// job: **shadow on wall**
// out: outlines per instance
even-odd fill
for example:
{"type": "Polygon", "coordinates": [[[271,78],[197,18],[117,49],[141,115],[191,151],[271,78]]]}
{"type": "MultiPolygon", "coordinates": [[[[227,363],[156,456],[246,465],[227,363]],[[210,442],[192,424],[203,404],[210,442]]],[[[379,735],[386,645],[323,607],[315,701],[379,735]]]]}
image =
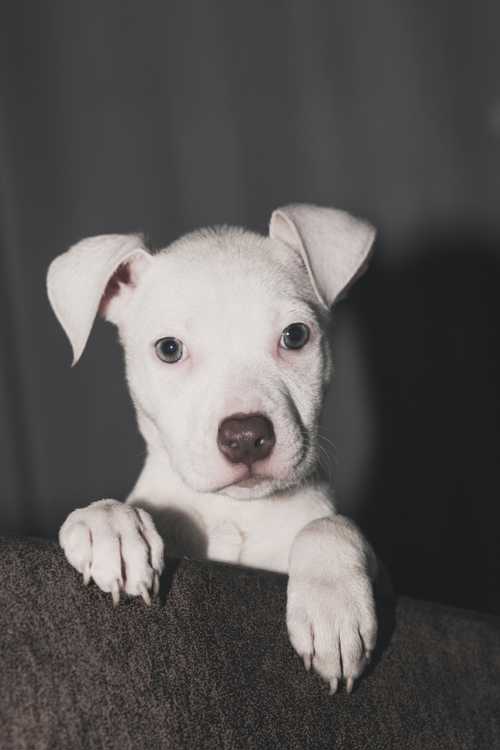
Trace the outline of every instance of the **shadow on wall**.
{"type": "Polygon", "coordinates": [[[500,330],[500,243],[481,238],[481,233],[468,230],[453,235],[437,234],[404,256],[409,261],[390,271],[374,262],[362,294],[355,295],[354,306],[361,323],[364,354],[371,386],[375,422],[373,460],[356,518],[390,570],[397,592],[473,608],[500,612],[500,330]]]}

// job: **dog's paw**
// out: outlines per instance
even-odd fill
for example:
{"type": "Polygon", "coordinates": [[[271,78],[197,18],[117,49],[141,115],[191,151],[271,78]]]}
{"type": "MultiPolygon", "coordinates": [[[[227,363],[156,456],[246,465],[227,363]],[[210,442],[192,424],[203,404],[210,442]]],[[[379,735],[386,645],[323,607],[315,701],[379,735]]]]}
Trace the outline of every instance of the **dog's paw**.
{"type": "Polygon", "coordinates": [[[370,659],[377,637],[377,623],[371,582],[365,573],[356,572],[349,576],[345,575],[339,578],[325,577],[291,576],[289,580],[287,608],[287,626],[292,645],[303,660],[306,670],[312,668],[329,683],[331,694],[336,692],[343,679],[348,692],[352,691],[356,679],[360,676],[370,659]]]}
{"type": "Polygon", "coordinates": [[[147,605],[151,603],[151,594],[157,595],[159,588],[159,577],[163,569],[163,542],[155,527],[150,515],[142,509],[129,506],[114,500],[107,499],[94,502],[85,508],[72,511],[59,531],[59,541],[70,564],[81,573],[86,585],[92,578],[99,588],[112,594],[113,604],[118,605],[121,590],[129,595],[142,596],[147,605]]]}

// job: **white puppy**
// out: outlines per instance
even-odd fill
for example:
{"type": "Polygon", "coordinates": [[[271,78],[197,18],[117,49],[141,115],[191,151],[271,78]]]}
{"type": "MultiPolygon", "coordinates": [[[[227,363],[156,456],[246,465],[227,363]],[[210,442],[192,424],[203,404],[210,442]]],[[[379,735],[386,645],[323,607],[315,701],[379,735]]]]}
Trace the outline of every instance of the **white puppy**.
{"type": "Polygon", "coordinates": [[[127,379],[147,451],[146,465],[125,504],[108,498],[72,512],[60,530],[60,542],[71,565],[118,601],[121,591],[150,600],[150,593],[156,593],[163,564],[163,539],[169,555],[205,558],[289,573],[287,623],[292,644],[308,668],[312,665],[335,692],[342,678],[349,692],[375,647],[377,628],[372,587],[376,564],[372,551],[352,522],[334,512],[330,490],[318,477],[318,417],[332,367],[326,331],[331,306],[365,265],[375,236],[374,228],[340,211],[306,205],[292,205],[273,212],[268,238],[230,226],[191,232],[155,255],[146,250],[139,236],[106,235],[83,240],[52,262],[47,276],[50,302],[71,343],[76,363],[83,351],[98,311],[117,326],[124,349],[127,379]]]}

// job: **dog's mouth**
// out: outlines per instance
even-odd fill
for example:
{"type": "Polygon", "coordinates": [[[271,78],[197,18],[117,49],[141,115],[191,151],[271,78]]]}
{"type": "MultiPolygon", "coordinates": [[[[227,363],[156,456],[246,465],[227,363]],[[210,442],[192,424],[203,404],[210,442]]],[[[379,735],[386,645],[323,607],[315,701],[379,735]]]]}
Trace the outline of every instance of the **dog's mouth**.
{"type": "Polygon", "coordinates": [[[261,475],[250,474],[245,478],[239,480],[230,486],[236,487],[247,488],[253,488],[258,486],[264,482],[272,479],[272,477],[261,475]]]}
{"type": "Polygon", "coordinates": [[[301,477],[301,471],[307,470],[307,460],[309,453],[305,445],[299,453],[294,456],[289,465],[275,474],[267,472],[259,471],[258,467],[252,465],[248,466],[240,465],[238,474],[225,484],[212,488],[212,492],[221,493],[240,498],[261,497],[265,496],[272,491],[283,490],[297,483],[301,477]]]}
{"type": "Polygon", "coordinates": [[[219,492],[229,490],[233,488],[250,489],[256,488],[265,483],[273,480],[272,476],[254,473],[253,473],[250,467],[243,476],[226,484],[215,489],[216,492],[219,492]]]}
{"type": "Polygon", "coordinates": [[[271,465],[267,462],[257,462],[247,465],[243,463],[234,464],[231,471],[232,476],[221,476],[219,482],[215,482],[208,487],[203,487],[202,491],[210,493],[218,493],[239,499],[247,499],[264,497],[274,492],[282,491],[300,482],[302,478],[310,468],[311,461],[314,457],[314,452],[310,450],[312,445],[310,441],[302,440],[291,455],[286,455],[278,461],[276,466],[271,465]]]}

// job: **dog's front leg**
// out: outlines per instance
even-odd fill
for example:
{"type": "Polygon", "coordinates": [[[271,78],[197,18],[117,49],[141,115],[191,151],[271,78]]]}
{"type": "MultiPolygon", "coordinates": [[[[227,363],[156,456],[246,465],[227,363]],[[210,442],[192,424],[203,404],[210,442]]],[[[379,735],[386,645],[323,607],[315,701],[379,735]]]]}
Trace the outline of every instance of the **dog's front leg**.
{"type": "Polygon", "coordinates": [[[86,585],[92,578],[103,591],[112,593],[113,603],[117,606],[121,591],[133,596],[141,596],[148,605],[151,601],[151,593],[157,594],[159,589],[159,578],[163,569],[163,542],[156,529],[149,513],[142,509],[133,507],[112,499],[104,499],[72,512],[61,527],[59,534],[60,543],[70,564],[81,573],[86,585]]]}
{"type": "Polygon", "coordinates": [[[343,678],[349,693],[369,660],[376,643],[377,627],[372,582],[376,573],[376,559],[370,547],[354,524],[343,516],[335,515],[313,521],[301,530],[294,540],[290,555],[287,609],[287,625],[292,645],[304,661],[307,670],[312,666],[330,685],[331,693],[335,692],[343,678]]]}

